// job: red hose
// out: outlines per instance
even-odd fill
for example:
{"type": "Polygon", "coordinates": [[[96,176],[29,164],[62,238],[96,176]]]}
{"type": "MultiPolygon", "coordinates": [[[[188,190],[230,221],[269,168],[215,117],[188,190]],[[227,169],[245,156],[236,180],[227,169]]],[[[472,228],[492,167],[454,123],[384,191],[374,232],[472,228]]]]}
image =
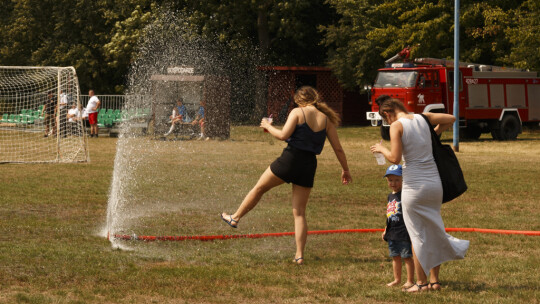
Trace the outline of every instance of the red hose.
{"type": "MultiPolygon", "coordinates": [[[[281,233],[273,233],[251,234],[227,235],[194,236],[152,236],[126,235],[114,234],[114,239],[127,240],[156,241],[173,241],[196,240],[205,241],[244,238],[256,238],[273,237],[290,236],[294,235],[294,232],[285,232],[281,233]]],[[[531,231],[509,230],[492,229],[472,228],[446,228],[446,232],[473,232],[499,234],[515,234],[535,236],[540,236],[540,231],[531,231]]],[[[381,232],[385,229],[342,229],[340,230],[330,230],[308,231],[308,234],[324,234],[347,233],[362,233],[381,232]]]]}

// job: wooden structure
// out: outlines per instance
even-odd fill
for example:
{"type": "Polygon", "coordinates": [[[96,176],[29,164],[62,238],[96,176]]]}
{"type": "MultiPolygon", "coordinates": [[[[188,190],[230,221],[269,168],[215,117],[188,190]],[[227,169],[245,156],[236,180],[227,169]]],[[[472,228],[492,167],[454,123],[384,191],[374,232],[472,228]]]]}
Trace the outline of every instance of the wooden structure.
{"type": "Polygon", "coordinates": [[[184,103],[188,109],[188,113],[193,119],[196,114],[200,101],[204,99],[206,102],[205,114],[206,118],[205,129],[205,136],[212,138],[226,139],[230,137],[230,82],[228,78],[220,76],[209,75],[161,74],[151,75],[153,100],[152,105],[152,114],[154,125],[154,132],[156,135],[165,133],[170,128],[169,117],[173,108],[176,104],[176,100],[180,97],[184,98],[184,103]]]}
{"type": "Polygon", "coordinates": [[[276,122],[284,122],[288,114],[294,107],[293,94],[301,86],[308,85],[317,89],[326,103],[339,114],[344,125],[368,125],[368,122],[365,117],[365,112],[370,110],[367,96],[361,95],[357,92],[344,90],[330,69],[325,67],[296,67],[274,66],[260,66],[257,70],[265,72],[268,93],[266,98],[267,112],[268,115],[272,114],[276,122]]]}

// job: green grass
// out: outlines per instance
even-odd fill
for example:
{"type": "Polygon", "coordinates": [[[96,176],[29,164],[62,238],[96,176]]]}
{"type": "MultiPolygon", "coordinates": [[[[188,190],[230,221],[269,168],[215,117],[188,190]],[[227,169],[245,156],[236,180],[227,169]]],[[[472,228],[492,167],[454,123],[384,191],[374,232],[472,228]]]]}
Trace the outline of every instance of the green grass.
{"type": "MultiPolygon", "coordinates": [[[[114,249],[104,236],[108,202],[116,156],[127,163],[120,173],[127,173],[122,181],[126,206],[122,211],[122,232],[143,235],[218,235],[293,231],[289,185],[280,186],[265,195],[259,205],[243,219],[236,230],[231,229],[218,218],[221,211],[233,211],[267,166],[278,156],[285,145],[254,127],[233,127],[230,141],[161,141],[135,138],[116,155],[117,139],[104,137],[89,139],[91,163],[84,164],[1,164],[0,170],[0,303],[228,303],[232,301],[243,303],[537,303],[540,296],[540,275],[538,271],[540,246],[538,237],[471,233],[451,233],[456,237],[471,240],[471,247],[465,259],[444,264],[441,271],[443,292],[409,295],[384,285],[392,280],[391,260],[387,257],[387,246],[380,238],[380,233],[315,235],[308,237],[305,267],[297,267],[291,263],[295,250],[293,237],[229,240],[206,242],[194,241],[172,242],[119,242],[122,249],[114,249]]],[[[459,156],[469,187],[467,194],[443,206],[443,218],[447,227],[469,227],[539,231],[538,186],[540,135],[539,131],[527,131],[514,142],[497,142],[484,135],[477,141],[461,142],[459,156]]],[[[339,181],[340,168],[328,144],[320,156],[316,180],[307,211],[309,230],[369,228],[383,228],[385,219],[385,199],[388,189],[382,177],[385,167],[377,165],[368,147],[379,140],[378,129],[369,127],[339,129],[340,138],[347,154],[354,181],[350,186],[342,186],[339,181]]],[[[449,144],[451,134],[444,134],[443,140],[449,144]]]]}

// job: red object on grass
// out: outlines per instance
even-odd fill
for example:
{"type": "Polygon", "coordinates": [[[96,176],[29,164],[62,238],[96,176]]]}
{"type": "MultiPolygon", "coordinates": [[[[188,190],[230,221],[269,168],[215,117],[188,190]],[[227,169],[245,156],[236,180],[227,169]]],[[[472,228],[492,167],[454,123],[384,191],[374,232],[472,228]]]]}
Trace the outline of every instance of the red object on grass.
{"type": "MultiPolygon", "coordinates": [[[[295,232],[283,232],[281,233],[244,234],[232,235],[220,235],[198,236],[146,236],[113,234],[115,239],[126,240],[157,241],[173,241],[196,240],[204,241],[219,240],[245,238],[259,238],[270,237],[293,236],[295,232]]],[[[540,231],[503,230],[497,229],[467,228],[446,228],[446,232],[473,232],[499,234],[516,234],[534,236],[540,236],[540,231]]],[[[325,234],[348,233],[364,233],[381,232],[385,229],[342,229],[340,230],[330,230],[308,231],[308,234],[325,234]]]]}

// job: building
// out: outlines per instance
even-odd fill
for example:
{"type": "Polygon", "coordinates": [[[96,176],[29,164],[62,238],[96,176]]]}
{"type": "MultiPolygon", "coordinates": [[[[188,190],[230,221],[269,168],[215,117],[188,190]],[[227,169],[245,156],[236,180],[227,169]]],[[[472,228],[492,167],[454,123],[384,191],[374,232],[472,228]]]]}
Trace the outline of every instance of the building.
{"type": "Polygon", "coordinates": [[[334,110],[340,115],[343,125],[367,125],[368,123],[364,114],[370,110],[367,95],[361,95],[356,91],[349,91],[344,89],[333,74],[330,68],[322,67],[296,67],[274,66],[262,66],[257,69],[266,73],[267,95],[266,102],[268,115],[272,114],[276,122],[284,122],[288,114],[294,106],[293,96],[296,89],[302,86],[307,85],[314,87],[320,92],[324,101],[334,110]]]}

